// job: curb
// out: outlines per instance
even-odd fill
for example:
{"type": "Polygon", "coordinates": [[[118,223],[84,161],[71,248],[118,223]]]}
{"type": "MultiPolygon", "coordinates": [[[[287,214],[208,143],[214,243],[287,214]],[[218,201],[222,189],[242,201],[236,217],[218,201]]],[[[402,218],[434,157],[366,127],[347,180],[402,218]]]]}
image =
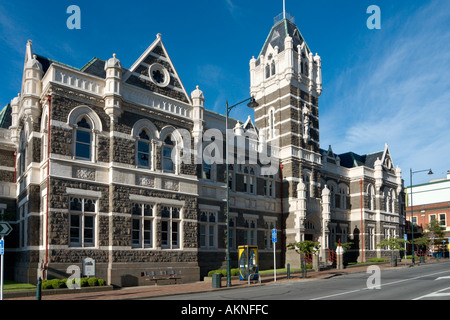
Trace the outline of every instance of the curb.
{"type": "MultiPolygon", "coordinates": [[[[98,286],[94,287],[85,287],[78,289],[70,289],[66,288],[56,289],[42,289],[41,292],[42,296],[58,295],[63,294],[85,293],[100,292],[111,291],[115,288],[112,286],[98,286]]],[[[25,290],[23,291],[4,292],[4,298],[12,298],[29,297],[36,296],[36,290],[25,290]]]]}

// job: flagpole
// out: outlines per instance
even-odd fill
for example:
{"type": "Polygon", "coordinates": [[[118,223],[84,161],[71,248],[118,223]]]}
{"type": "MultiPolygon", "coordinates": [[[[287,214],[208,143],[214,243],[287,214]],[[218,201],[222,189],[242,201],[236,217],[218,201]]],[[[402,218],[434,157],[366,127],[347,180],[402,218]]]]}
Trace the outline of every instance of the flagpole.
{"type": "Polygon", "coordinates": [[[285,4],[285,0],[283,0],[283,19],[286,19],[286,15],[285,4]]]}

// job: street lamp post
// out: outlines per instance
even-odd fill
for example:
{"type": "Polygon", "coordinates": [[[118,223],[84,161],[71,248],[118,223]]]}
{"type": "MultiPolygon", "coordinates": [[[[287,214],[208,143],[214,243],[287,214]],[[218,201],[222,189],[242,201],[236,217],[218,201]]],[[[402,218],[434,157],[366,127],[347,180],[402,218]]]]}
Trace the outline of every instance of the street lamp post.
{"type": "Polygon", "coordinates": [[[413,200],[412,193],[413,195],[412,188],[412,178],[414,173],[416,173],[428,171],[428,175],[432,175],[433,173],[431,169],[420,170],[418,171],[412,171],[412,167],[410,170],[410,197],[411,217],[411,229],[412,257],[412,265],[415,265],[415,257],[414,242],[413,213],[413,200]]]}
{"type": "Polygon", "coordinates": [[[228,155],[229,151],[228,136],[228,120],[230,111],[237,106],[250,100],[250,102],[246,105],[251,108],[258,106],[258,104],[253,97],[251,97],[238,103],[232,106],[228,106],[228,100],[226,103],[226,122],[225,126],[226,142],[226,186],[227,193],[226,202],[226,212],[227,234],[226,248],[227,254],[226,252],[227,274],[227,287],[231,287],[231,278],[230,255],[230,238],[229,221],[230,223],[229,214],[229,162],[228,155]]]}

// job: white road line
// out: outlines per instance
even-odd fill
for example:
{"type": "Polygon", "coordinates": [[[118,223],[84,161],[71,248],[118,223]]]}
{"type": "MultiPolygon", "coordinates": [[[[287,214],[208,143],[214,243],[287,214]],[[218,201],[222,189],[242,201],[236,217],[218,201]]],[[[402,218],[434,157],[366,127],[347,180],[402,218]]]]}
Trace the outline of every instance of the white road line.
{"type": "MultiPolygon", "coordinates": [[[[425,277],[427,277],[443,273],[447,273],[450,272],[450,270],[445,270],[447,271],[442,271],[434,273],[419,276],[407,279],[390,282],[391,283],[380,284],[381,287],[408,281],[419,279],[425,277]]],[[[342,295],[344,295],[361,291],[366,290],[379,290],[377,289],[370,289],[366,287],[360,289],[344,292],[339,293],[310,299],[311,300],[316,300],[325,299],[342,295]]]]}
{"type": "Polygon", "coordinates": [[[450,296],[450,293],[439,293],[442,291],[449,290],[450,288],[450,287],[443,289],[433,292],[429,294],[425,295],[412,299],[413,300],[418,300],[429,297],[439,297],[450,296]]]}

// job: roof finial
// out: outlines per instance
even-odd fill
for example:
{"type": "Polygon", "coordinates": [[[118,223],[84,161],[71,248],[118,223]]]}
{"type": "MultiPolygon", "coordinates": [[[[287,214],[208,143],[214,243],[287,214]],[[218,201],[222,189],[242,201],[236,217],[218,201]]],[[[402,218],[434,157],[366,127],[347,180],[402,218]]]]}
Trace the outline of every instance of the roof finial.
{"type": "Polygon", "coordinates": [[[286,19],[286,13],[285,4],[285,0],[283,0],[283,19],[286,19]]]}

